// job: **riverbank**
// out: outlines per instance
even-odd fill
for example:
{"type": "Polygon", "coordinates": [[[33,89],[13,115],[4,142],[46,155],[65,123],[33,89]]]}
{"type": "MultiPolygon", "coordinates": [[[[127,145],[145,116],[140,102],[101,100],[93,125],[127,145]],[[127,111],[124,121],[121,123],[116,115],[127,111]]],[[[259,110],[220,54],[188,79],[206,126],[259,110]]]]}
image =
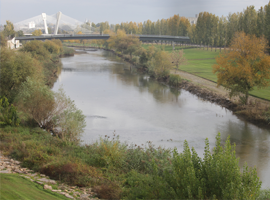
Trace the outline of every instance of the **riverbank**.
{"type": "Polygon", "coordinates": [[[54,199],[69,199],[90,200],[94,200],[98,198],[93,198],[96,194],[90,190],[91,188],[72,186],[67,185],[55,180],[51,179],[44,174],[38,173],[31,170],[22,166],[21,167],[21,162],[5,156],[3,154],[0,150],[0,175],[1,183],[5,185],[0,188],[0,194],[3,199],[20,199],[26,197],[35,199],[40,198],[49,200],[54,199]],[[15,190],[17,194],[12,194],[15,190]]]}
{"type": "MultiPolygon", "coordinates": [[[[217,87],[215,82],[194,75],[183,71],[177,70],[171,70],[170,74],[178,74],[183,79],[182,83],[177,87],[180,89],[184,89],[188,91],[193,94],[197,95],[198,97],[211,102],[217,104],[230,110],[234,112],[237,116],[254,124],[259,126],[266,127],[270,127],[270,106],[268,101],[258,98],[251,96],[249,97],[249,101],[247,105],[242,105],[237,97],[230,99],[227,91],[222,87],[217,87]]],[[[97,48],[109,51],[120,57],[125,61],[135,66],[141,70],[147,73],[147,68],[143,68],[135,64],[128,56],[118,53],[111,49],[101,48],[97,48]]],[[[169,85],[168,80],[158,80],[165,83],[169,85]]]]}

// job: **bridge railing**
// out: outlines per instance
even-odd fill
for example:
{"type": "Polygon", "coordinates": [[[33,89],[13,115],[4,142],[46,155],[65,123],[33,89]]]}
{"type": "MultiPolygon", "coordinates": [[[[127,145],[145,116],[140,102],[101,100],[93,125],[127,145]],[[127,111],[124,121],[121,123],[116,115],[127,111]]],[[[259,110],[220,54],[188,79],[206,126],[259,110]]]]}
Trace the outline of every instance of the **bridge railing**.
{"type": "MultiPolygon", "coordinates": [[[[56,39],[64,40],[77,39],[107,39],[111,36],[107,34],[99,35],[101,34],[59,34],[57,35],[48,35],[32,36],[20,37],[16,37],[16,40],[37,40],[56,39]]],[[[189,37],[183,36],[178,36],[160,35],[132,35],[140,38],[140,40],[161,40],[180,41],[188,41],[190,40],[189,37]]]]}

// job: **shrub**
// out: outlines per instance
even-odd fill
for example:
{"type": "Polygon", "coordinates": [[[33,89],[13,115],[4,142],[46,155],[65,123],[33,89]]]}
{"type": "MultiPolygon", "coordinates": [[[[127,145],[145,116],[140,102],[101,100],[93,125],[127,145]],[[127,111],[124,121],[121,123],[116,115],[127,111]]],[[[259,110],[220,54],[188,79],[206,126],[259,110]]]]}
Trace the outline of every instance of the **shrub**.
{"type": "Polygon", "coordinates": [[[73,142],[78,143],[80,133],[82,133],[85,126],[85,116],[83,115],[81,110],[77,109],[74,103],[70,98],[65,95],[64,91],[60,88],[58,92],[54,93],[45,85],[41,82],[37,82],[29,78],[28,78],[26,82],[22,84],[21,89],[17,97],[18,104],[23,111],[27,113],[38,123],[39,127],[43,128],[49,131],[58,136],[64,140],[68,142],[73,142]]]}
{"type": "Polygon", "coordinates": [[[0,125],[4,126],[8,125],[13,126],[19,126],[20,120],[17,113],[16,108],[16,107],[11,104],[9,107],[9,104],[8,99],[6,97],[2,97],[0,100],[0,125]]]}
{"type": "Polygon", "coordinates": [[[157,51],[150,61],[148,61],[148,65],[150,74],[154,77],[158,79],[165,79],[169,76],[170,72],[171,67],[172,69],[172,64],[170,60],[170,57],[168,53],[164,51],[157,51]]]}
{"type": "Polygon", "coordinates": [[[79,160],[75,158],[68,157],[68,159],[52,163],[46,165],[41,169],[41,173],[43,173],[53,178],[67,182],[70,184],[75,185],[82,187],[88,186],[92,184],[95,184],[102,175],[93,167],[90,166],[83,163],[79,160]]]}
{"type": "Polygon", "coordinates": [[[0,61],[1,65],[0,70],[0,91],[1,95],[5,96],[10,100],[8,101],[13,102],[15,96],[18,92],[18,90],[21,84],[26,81],[27,77],[30,77],[36,79],[42,79],[42,67],[40,63],[40,62],[35,59],[33,59],[30,53],[14,51],[6,48],[2,48],[1,50],[0,57],[0,61]]]}
{"type": "Polygon", "coordinates": [[[208,199],[206,198],[223,199],[254,199],[258,196],[261,184],[257,175],[255,168],[251,170],[246,166],[245,166],[242,174],[240,171],[239,162],[235,155],[235,147],[231,147],[230,142],[228,137],[224,149],[221,145],[220,134],[216,137],[216,146],[213,151],[213,154],[210,153],[209,143],[206,138],[206,145],[204,155],[204,159],[199,158],[194,149],[192,149],[192,154],[187,143],[184,144],[184,152],[179,155],[175,149],[173,156],[173,170],[165,172],[165,178],[179,199],[201,198],[208,199]]]}
{"type": "Polygon", "coordinates": [[[171,85],[177,87],[181,84],[182,80],[182,79],[179,75],[175,74],[170,74],[169,83],[171,85]]]}
{"type": "Polygon", "coordinates": [[[42,82],[38,82],[30,78],[27,78],[26,82],[24,82],[21,86],[20,90],[16,98],[16,101],[21,110],[28,114],[38,123],[39,127],[46,128],[48,123],[50,123],[52,116],[51,116],[53,108],[54,108],[54,99],[53,92],[42,82]]]}

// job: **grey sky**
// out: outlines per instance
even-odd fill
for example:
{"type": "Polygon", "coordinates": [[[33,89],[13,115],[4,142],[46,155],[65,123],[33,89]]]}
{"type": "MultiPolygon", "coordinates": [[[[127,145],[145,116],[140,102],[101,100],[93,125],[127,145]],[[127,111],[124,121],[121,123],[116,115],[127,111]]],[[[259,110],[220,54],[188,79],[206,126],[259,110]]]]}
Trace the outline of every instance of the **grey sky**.
{"type": "Polygon", "coordinates": [[[219,16],[227,16],[231,12],[240,12],[249,5],[254,5],[257,11],[260,7],[269,3],[269,0],[188,0],[0,0],[1,4],[0,23],[4,25],[6,20],[10,20],[14,23],[39,15],[43,12],[47,13],[49,15],[54,14],[60,11],[64,14],[80,21],[84,21],[85,19],[89,19],[93,22],[96,23],[104,21],[108,21],[112,24],[129,21],[142,22],[148,19],[155,21],[159,19],[172,17],[175,14],[179,14],[180,16],[193,17],[200,12],[207,11],[219,16]]]}

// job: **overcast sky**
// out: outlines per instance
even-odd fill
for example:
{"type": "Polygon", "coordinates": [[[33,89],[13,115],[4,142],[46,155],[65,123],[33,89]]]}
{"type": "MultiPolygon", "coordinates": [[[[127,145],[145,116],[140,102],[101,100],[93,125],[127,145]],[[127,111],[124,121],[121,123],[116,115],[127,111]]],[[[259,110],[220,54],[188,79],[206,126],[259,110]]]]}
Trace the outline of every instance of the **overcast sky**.
{"type": "Polygon", "coordinates": [[[226,16],[231,12],[240,12],[249,5],[254,5],[257,11],[260,7],[269,3],[269,0],[0,0],[1,4],[0,24],[4,25],[6,20],[10,20],[14,23],[39,15],[44,12],[48,15],[52,15],[60,11],[64,14],[80,21],[84,21],[88,19],[92,22],[96,23],[105,21],[109,21],[110,24],[114,24],[129,21],[142,22],[148,20],[155,21],[162,18],[166,19],[176,14],[187,17],[193,17],[198,13],[206,11],[219,16],[226,16]]]}

